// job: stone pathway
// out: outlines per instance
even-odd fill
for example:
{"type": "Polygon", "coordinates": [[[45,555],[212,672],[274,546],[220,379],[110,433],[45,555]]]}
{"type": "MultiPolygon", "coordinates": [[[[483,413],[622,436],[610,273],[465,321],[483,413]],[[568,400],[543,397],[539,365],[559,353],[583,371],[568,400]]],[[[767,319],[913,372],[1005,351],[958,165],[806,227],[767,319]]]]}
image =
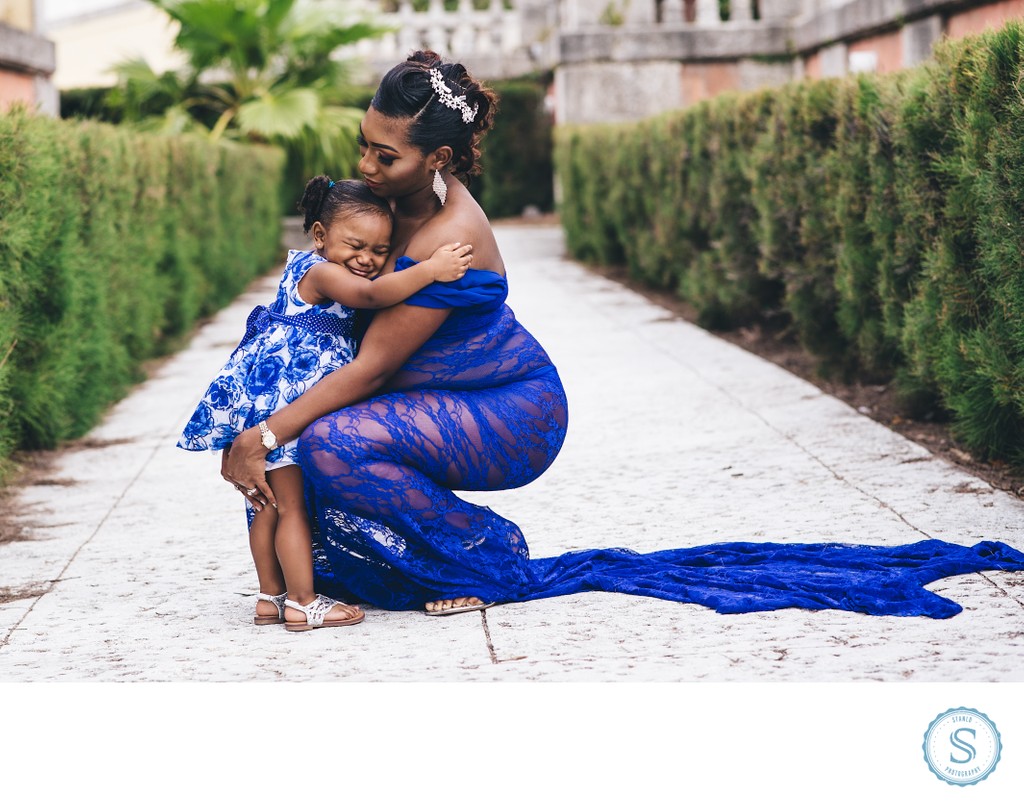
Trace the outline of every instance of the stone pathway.
{"type": "MultiPolygon", "coordinates": [[[[269,276],[198,332],[187,348],[164,364],[81,443],[61,455],[51,477],[16,491],[13,505],[25,538],[0,545],[0,586],[10,599],[0,604],[0,682],[205,682],[336,681],[379,682],[552,681],[579,682],[1007,682],[1024,680],[1024,575],[987,573],[942,580],[931,588],[965,607],[950,620],[872,617],[842,612],[778,611],[725,617],[699,606],[599,593],[516,604],[442,620],[372,609],[360,627],[295,634],[251,625],[255,585],[239,495],[219,479],[217,459],[175,449],[176,436],[206,383],[237,341],[249,308],[272,297],[277,275],[269,276]]],[[[931,536],[969,545],[987,538],[1024,546],[1024,503],[963,472],[779,368],[728,344],[566,259],[558,229],[504,227],[497,232],[510,272],[510,305],[554,357],[570,397],[570,432],[562,454],[548,473],[524,490],[471,495],[521,524],[536,558],[586,547],[627,546],[642,551],[731,540],[812,541],[900,544],[931,536]]]]}

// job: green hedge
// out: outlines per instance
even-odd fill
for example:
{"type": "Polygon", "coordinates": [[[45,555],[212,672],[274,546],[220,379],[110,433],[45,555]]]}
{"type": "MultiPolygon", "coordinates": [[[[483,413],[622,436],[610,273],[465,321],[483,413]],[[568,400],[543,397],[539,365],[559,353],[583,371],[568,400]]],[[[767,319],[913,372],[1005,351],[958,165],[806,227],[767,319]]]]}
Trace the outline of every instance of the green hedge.
{"type": "Polygon", "coordinates": [[[164,352],[201,317],[223,306],[278,258],[280,226],[278,200],[282,155],[273,149],[211,144],[200,139],[145,136],[105,124],[58,121],[16,111],[0,116],[0,468],[14,449],[46,448],[87,432],[106,408],[141,378],[141,361],[164,352]]]}
{"type": "Polygon", "coordinates": [[[958,434],[977,454],[1024,463],[1024,150],[1024,96],[1018,91],[1024,66],[1024,26],[1013,22],[1000,31],[940,44],[929,63],[900,73],[794,83],[775,89],[721,96],[683,110],[630,125],[562,127],[556,132],[556,168],[563,194],[561,212],[569,248],[580,259],[627,265],[632,276],[675,291],[695,305],[706,326],[732,327],[770,318],[784,320],[828,370],[871,380],[894,378],[909,405],[947,410],[958,434]]]}
{"type": "Polygon", "coordinates": [[[544,212],[553,210],[552,121],[544,106],[549,76],[495,82],[491,85],[498,96],[498,109],[493,129],[483,138],[481,164],[484,173],[472,178],[470,190],[491,219],[518,216],[530,205],[544,212]]]}

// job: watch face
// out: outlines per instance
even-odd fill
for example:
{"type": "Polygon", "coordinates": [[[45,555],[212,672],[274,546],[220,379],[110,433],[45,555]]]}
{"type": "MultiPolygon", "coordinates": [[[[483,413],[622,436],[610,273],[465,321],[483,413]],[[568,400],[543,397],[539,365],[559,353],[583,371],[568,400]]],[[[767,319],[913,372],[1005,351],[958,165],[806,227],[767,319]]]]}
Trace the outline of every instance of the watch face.
{"type": "Polygon", "coordinates": [[[258,424],[260,431],[262,444],[268,449],[274,449],[277,443],[276,437],[266,424],[264,420],[258,424]]]}

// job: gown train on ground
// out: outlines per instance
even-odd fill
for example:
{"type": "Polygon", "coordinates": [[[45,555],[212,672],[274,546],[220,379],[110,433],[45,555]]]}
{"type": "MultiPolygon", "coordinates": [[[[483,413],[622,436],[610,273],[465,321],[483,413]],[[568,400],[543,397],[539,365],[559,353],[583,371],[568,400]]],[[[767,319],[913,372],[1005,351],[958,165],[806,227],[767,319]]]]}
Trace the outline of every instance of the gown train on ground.
{"type": "MultiPolygon", "coordinates": [[[[502,275],[473,269],[459,282],[431,285],[406,303],[452,310],[445,323],[393,378],[386,394],[326,416],[309,426],[298,443],[314,530],[314,555],[318,591],[343,600],[394,609],[422,609],[427,601],[466,596],[497,602],[522,601],[595,590],[631,594],[704,605],[725,614],[786,608],[841,609],[879,615],[950,617],[961,607],[923,587],[945,577],[987,570],[1024,570],[1024,554],[1002,543],[985,541],[970,548],[933,539],[896,547],[832,544],[725,543],[639,554],[623,548],[576,551],[552,558],[531,559],[525,539],[513,521],[457,497],[454,490],[498,490],[522,486],[535,479],[553,462],[563,442],[568,421],[567,401],[555,367],[537,341],[519,324],[505,302],[507,286],[502,275]]],[[[403,256],[398,272],[414,263],[403,256]]]]}

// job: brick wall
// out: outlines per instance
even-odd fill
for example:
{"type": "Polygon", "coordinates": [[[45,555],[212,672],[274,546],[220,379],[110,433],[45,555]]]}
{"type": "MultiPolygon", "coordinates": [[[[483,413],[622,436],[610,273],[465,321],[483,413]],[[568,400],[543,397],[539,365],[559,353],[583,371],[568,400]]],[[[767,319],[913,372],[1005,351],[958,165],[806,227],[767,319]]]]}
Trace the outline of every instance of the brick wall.
{"type": "Polygon", "coordinates": [[[1002,0],[1004,1],[971,9],[948,16],[946,23],[946,34],[953,38],[957,38],[980,32],[988,28],[995,29],[1000,27],[1010,19],[1024,17],[1024,0],[1002,0]]]}
{"type": "Polygon", "coordinates": [[[31,107],[36,103],[35,79],[30,75],[22,73],[18,73],[0,68],[0,112],[6,111],[11,105],[19,102],[31,107]]]}

